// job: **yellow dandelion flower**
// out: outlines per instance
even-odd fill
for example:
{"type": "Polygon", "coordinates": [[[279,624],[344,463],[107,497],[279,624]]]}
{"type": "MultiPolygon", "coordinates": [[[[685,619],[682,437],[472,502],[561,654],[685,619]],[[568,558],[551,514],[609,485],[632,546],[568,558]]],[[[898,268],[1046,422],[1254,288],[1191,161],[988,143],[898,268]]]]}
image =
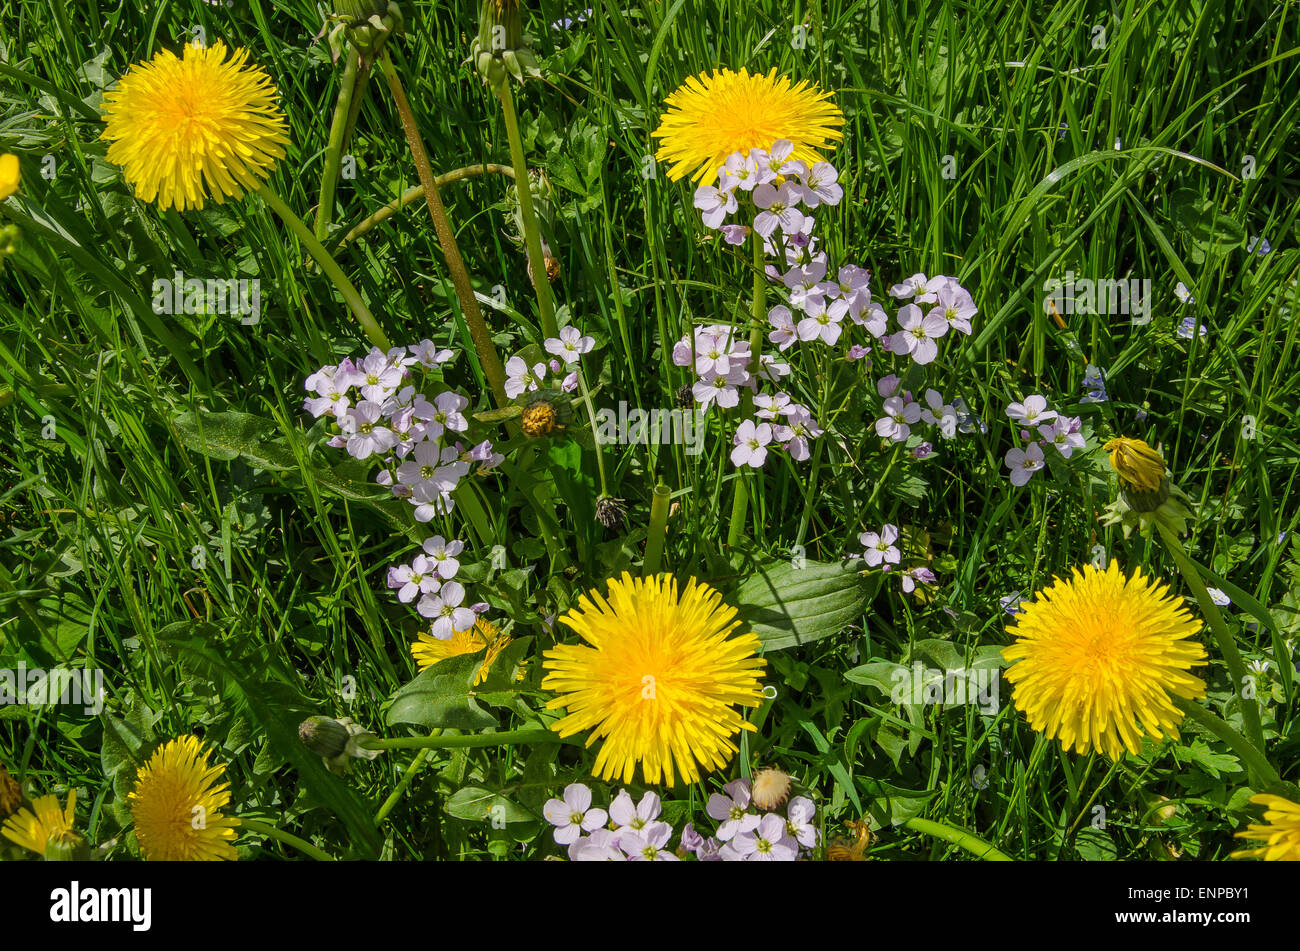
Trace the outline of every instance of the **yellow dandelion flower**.
{"type": "Polygon", "coordinates": [[[276,102],[276,89],[262,68],[246,64],[247,51],[237,48],[226,62],[227,47],[220,40],[208,49],[193,43],[185,48],[183,59],[164,49],[150,61],[135,65],[103,99],[107,126],[102,137],[111,143],[106,157],[123,168],[126,179],[135,186],[138,196],[165,209],[202,208],[207,196],[219,203],[259,187],[285,153],[283,147],[288,141],[286,121],[276,102]]]}
{"type": "Polygon", "coordinates": [[[149,861],[233,860],[237,856],[232,844],[239,819],[222,815],[220,810],[230,802],[229,784],[221,781],[224,767],[209,765],[207,752],[195,736],[184,736],[163,744],[140,770],[136,787],[128,796],[142,855],[149,861]]]}
{"type": "Polygon", "coordinates": [[[843,115],[830,99],[831,94],[806,80],[794,85],[788,77],[777,78],[775,68],[766,75],[750,75],[743,67],[738,73],[727,69],[691,78],[666,98],[666,110],[653,136],[662,140],[655,158],[672,162],[668,177],[675,182],[690,173],[697,184],[709,183],[731,154],[757,148],[769,150],[776,141],[789,140],[794,147],[792,158],[812,164],[822,160],[820,152],[842,137],[843,115]]]}
{"type": "Polygon", "coordinates": [[[58,844],[79,842],[80,838],[73,829],[76,795],[74,790],[69,790],[66,807],[60,807],[57,796],[45,795],[34,800],[30,809],[22,808],[8,818],[1,830],[5,837],[20,846],[43,856],[51,842],[58,844]]]}
{"type": "Polygon", "coordinates": [[[838,838],[827,847],[825,855],[825,861],[864,861],[866,852],[871,840],[870,825],[865,821],[858,821],[850,820],[844,824],[856,835],[854,841],[850,843],[838,838]]]}
{"type": "Polygon", "coordinates": [[[1027,717],[1032,728],[1084,754],[1095,748],[1118,760],[1125,750],[1138,753],[1142,735],[1177,738],[1182,714],[1169,695],[1192,699],[1205,696],[1206,683],[1186,671],[1207,661],[1204,646],[1190,639],[1200,626],[1163,584],[1143,578],[1139,567],[1127,580],[1113,560],[1104,572],[1090,566],[1074,570],[1070,582],[1058,578],[1032,602],[1026,602],[1010,632],[1018,639],[1001,653],[1007,661],[1016,661],[1005,674],[1013,686],[1013,702],[1027,717]]]}
{"type": "Polygon", "coordinates": [[[15,155],[6,153],[0,156],[0,200],[6,199],[18,191],[21,176],[19,158],[15,155]]]}
{"type": "Polygon", "coordinates": [[[1158,490],[1165,479],[1166,468],[1162,455],[1142,440],[1117,436],[1104,444],[1103,450],[1109,453],[1110,463],[1112,467],[1126,483],[1137,490],[1146,492],[1158,490]]]}
{"type": "Polygon", "coordinates": [[[1300,805],[1278,796],[1269,794],[1259,794],[1251,797],[1250,802],[1266,807],[1265,818],[1267,824],[1251,824],[1246,830],[1236,833],[1236,837],[1261,840],[1266,844],[1258,848],[1243,850],[1232,853],[1231,858],[1261,858],[1268,861],[1300,861],[1300,805]]]}
{"type": "Polygon", "coordinates": [[[756,654],[762,645],[752,632],[728,637],[740,625],[735,608],[725,604],[717,591],[691,578],[679,596],[677,581],[666,575],[636,580],[626,571],[620,579],[610,579],[608,601],[593,590],[579,599],[579,606],[559,619],[588,643],[561,644],[544,653],[542,687],[561,694],[547,703],[548,709],[566,708],[567,714],[552,727],[563,737],[591,729],[587,745],[605,738],[592,770],[598,777],[630,783],[639,761],[646,783],[673,785],[677,775],[687,782],[699,781],[701,770],[722,769],[738,750],[730,737],[742,729],[754,729],[731,705],[756,706],[761,699],[760,674],[766,662],[756,654]]]}
{"type": "Polygon", "coordinates": [[[437,639],[429,632],[419,632],[417,641],[411,645],[411,652],[421,671],[441,661],[454,657],[486,650],[486,654],[475,678],[475,686],[487,680],[491,665],[512,639],[507,636],[500,636],[494,625],[484,619],[477,619],[473,627],[466,631],[454,633],[452,637],[445,640],[437,639]]]}

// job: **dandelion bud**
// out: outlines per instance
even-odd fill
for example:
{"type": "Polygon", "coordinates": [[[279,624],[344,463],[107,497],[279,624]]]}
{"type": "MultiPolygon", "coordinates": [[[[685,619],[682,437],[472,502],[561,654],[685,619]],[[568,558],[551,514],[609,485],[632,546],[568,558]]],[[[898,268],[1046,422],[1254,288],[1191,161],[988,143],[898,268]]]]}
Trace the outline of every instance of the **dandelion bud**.
{"type": "Polygon", "coordinates": [[[1165,463],[1160,453],[1141,440],[1118,436],[1104,444],[1103,449],[1109,453],[1111,466],[1118,474],[1122,482],[1130,488],[1142,492],[1158,491],[1165,479],[1165,463]]]}
{"type": "Polygon", "coordinates": [[[85,861],[89,859],[89,851],[84,840],[80,835],[69,829],[61,829],[51,833],[46,842],[44,854],[45,861],[85,861]]]}
{"type": "Polygon", "coordinates": [[[758,771],[753,777],[751,785],[751,801],[761,810],[774,810],[786,802],[791,789],[791,779],[790,775],[776,768],[766,768],[758,771]]]}
{"type": "Polygon", "coordinates": [[[322,716],[313,716],[301,722],[298,733],[301,740],[310,751],[328,760],[333,759],[343,754],[347,748],[350,737],[348,729],[337,720],[322,716]]]}
{"type": "Polygon", "coordinates": [[[1173,483],[1166,471],[1164,460],[1160,453],[1141,440],[1118,437],[1105,443],[1103,449],[1110,454],[1110,463],[1120,478],[1120,498],[1107,508],[1105,524],[1121,524],[1126,538],[1138,525],[1145,529],[1155,522],[1178,534],[1186,532],[1186,520],[1194,516],[1190,498],[1173,483]]]}
{"type": "Polygon", "coordinates": [[[471,55],[476,68],[487,82],[495,86],[505,82],[510,75],[521,82],[525,75],[540,76],[536,59],[524,41],[521,23],[521,0],[481,0],[479,34],[472,44],[471,55]]]}
{"type": "Polygon", "coordinates": [[[342,50],[344,38],[353,45],[365,60],[372,61],[377,57],[387,39],[393,34],[403,32],[404,19],[396,0],[335,0],[329,19],[336,22],[336,26],[329,32],[329,45],[336,61],[342,50]]]}

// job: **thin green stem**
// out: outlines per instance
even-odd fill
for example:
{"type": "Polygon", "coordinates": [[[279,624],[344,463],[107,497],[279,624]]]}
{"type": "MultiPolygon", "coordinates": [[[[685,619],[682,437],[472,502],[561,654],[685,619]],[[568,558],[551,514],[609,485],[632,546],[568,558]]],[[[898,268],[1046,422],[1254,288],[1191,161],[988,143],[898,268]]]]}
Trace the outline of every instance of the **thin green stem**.
{"type": "Polygon", "coordinates": [[[666,537],[666,530],[671,492],[669,486],[660,479],[652,493],[649,525],[647,535],[643,575],[649,577],[659,573],[666,537]]]}
{"type": "Polygon", "coordinates": [[[554,303],[546,270],[541,238],[533,204],[529,177],[509,77],[493,85],[494,91],[501,104],[505,122],[512,162],[515,171],[516,187],[531,273],[531,278],[538,304],[542,331],[548,339],[558,337],[554,303]]]}
{"type": "Polygon", "coordinates": [[[549,743],[582,745],[582,740],[575,738],[562,738],[557,733],[543,729],[507,731],[486,734],[446,735],[418,737],[375,738],[357,739],[357,746],[364,749],[432,749],[477,748],[522,745],[533,743],[549,743]]]}
{"type": "Polygon", "coordinates": [[[308,857],[321,861],[335,861],[334,857],[303,839],[260,820],[240,816],[240,826],[247,831],[259,835],[281,842],[296,849],[308,857]]]}
{"type": "Polygon", "coordinates": [[[402,124],[429,210],[456,294],[479,359],[498,406],[506,406],[509,400],[505,393],[505,372],[485,321],[443,204],[416,121],[404,88],[387,50],[384,50],[379,62],[402,124]]]}
{"type": "Polygon", "coordinates": [[[341,294],[371,342],[384,351],[392,348],[388,339],[355,288],[334,259],[301,220],[278,195],[271,191],[267,185],[261,184],[256,191],[280,217],[308,250],[341,294]]]}
{"type": "Polygon", "coordinates": [[[1192,700],[1176,696],[1171,699],[1185,714],[1228,745],[1244,763],[1255,784],[1271,785],[1281,782],[1280,776],[1268,761],[1262,750],[1218,716],[1192,700]]]}
{"type": "MultiPolygon", "coordinates": [[[[750,340],[750,372],[756,379],[760,366],[760,356],[765,304],[766,281],[763,237],[756,232],[752,234],[753,250],[753,273],[750,340]]],[[[749,500],[748,475],[742,470],[737,473],[736,486],[727,539],[728,547],[735,547],[743,534],[749,500]]],[[[747,419],[753,408],[753,392],[747,388],[742,396],[741,417],[747,419]]]]}
{"type": "MultiPolygon", "coordinates": [[[[411,203],[423,198],[425,194],[424,185],[416,185],[402,192],[401,197],[380,208],[349,231],[338,243],[339,248],[358,238],[411,203]]],[[[503,165],[486,163],[453,170],[435,177],[435,182],[439,187],[468,178],[490,173],[501,174],[514,179],[514,171],[512,167],[503,165]]]]}
{"type": "Polygon", "coordinates": [[[903,825],[915,831],[939,838],[965,849],[977,857],[987,861],[1013,861],[1012,858],[976,836],[972,834],[942,823],[921,818],[912,818],[904,821],[903,825]]]}
{"type": "Polygon", "coordinates": [[[325,154],[325,163],[322,175],[315,225],[315,235],[319,241],[324,242],[328,236],[333,214],[334,201],[341,161],[345,134],[356,84],[360,55],[354,46],[349,44],[343,73],[325,154]]]}
{"type": "Polygon", "coordinates": [[[1257,701],[1246,696],[1245,686],[1246,670],[1234,639],[1195,566],[1189,558],[1181,541],[1174,532],[1158,522],[1156,526],[1165,545],[1194,594],[1201,610],[1210,626],[1233,682],[1236,695],[1240,700],[1246,728],[1252,742],[1261,751],[1265,749],[1262,727],[1257,701]]]}
{"type": "Polygon", "coordinates": [[[380,808],[375,817],[375,823],[377,827],[389,814],[403,795],[429,754],[429,748],[422,748],[417,753],[397,784],[380,808]]]}
{"type": "Polygon", "coordinates": [[[599,437],[596,416],[588,387],[585,381],[585,374],[580,368],[577,375],[581,391],[581,396],[587,412],[589,425],[591,430],[595,446],[595,452],[600,483],[600,492],[602,496],[608,494],[607,487],[606,473],[604,463],[604,449],[599,437]]]}

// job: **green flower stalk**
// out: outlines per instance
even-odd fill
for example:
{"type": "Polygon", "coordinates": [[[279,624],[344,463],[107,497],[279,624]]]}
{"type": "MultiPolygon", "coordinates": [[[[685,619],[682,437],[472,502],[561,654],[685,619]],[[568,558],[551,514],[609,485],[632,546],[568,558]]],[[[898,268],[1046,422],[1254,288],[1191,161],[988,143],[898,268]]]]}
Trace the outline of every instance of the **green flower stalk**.
{"type": "Polygon", "coordinates": [[[669,514],[671,490],[661,478],[653,490],[651,502],[650,519],[647,535],[643,575],[647,577],[659,574],[666,538],[667,519],[669,514]]]}
{"type": "Polygon", "coordinates": [[[328,236],[333,214],[334,200],[353,97],[356,90],[360,55],[355,47],[349,47],[325,155],[325,163],[322,175],[315,227],[315,234],[318,240],[324,242],[328,236]]]}
{"type": "Polygon", "coordinates": [[[499,407],[509,405],[509,399],[505,392],[505,371],[485,321],[439,193],[438,187],[405,90],[388,54],[384,53],[379,63],[399,114],[425,197],[460,305],[481,365],[499,407]]]}
{"type": "Polygon", "coordinates": [[[1121,524],[1126,538],[1136,526],[1145,532],[1154,527],[1194,595],[1214,637],[1239,699],[1248,738],[1242,737],[1207,711],[1193,715],[1204,724],[1209,716],[1233,735],[1229,738],[1215,726],[1211,729],[1238,752],[1255,780],[1269,779],[1276,781],[1276,773],[1264,758],[1265,745],[1258,704],[1245,690],[1246,670],[1235,641],[1196,567],[1188,556],[1179,536],[1186,531],[1187,520],[1194,517],[1190,499],[1173,482],[1160,453],[1143,441],[1126,437],[1117,437],[1103,444],[1111,465],[1119,477],[1121,497],[1107,509],[1105,524],[1121,524]]]}
{"type": "Polygon", "coordinates": [[[537,298],[542,330],[547,338],[558,336],[554,303],[548,278],[547,257],[534,206],[533,196],[510,81],[511,77],[522,82],[525,76],[541,77],[535,59],[522,33],[520,0],[481,0],[479,32],[471,47],[471,58],[483,79],[492,89],[501,104],[516,181],[519,221],[527,248],[529,276],[537,298]]]}

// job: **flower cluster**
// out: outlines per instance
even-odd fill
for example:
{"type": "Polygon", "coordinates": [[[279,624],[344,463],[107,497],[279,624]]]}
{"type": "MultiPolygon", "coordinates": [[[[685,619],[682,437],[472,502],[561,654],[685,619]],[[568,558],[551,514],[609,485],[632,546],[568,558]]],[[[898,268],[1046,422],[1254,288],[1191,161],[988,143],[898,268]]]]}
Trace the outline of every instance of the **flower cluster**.
{"type": "Polygon", "coordinates": [[[458,540],[447,541],[439,534],[422,542],[423,553],[415,556],[411,563],[389,567],[387,585],[398,590],[398,599],[404,603],[416,602],[416,609],[421,616],[432,619],[432,636],[440,640],[446,640],[473,627],[478,613],[487,610],[486,603],[464,607],[465,587],[453,580],[459,569],[457,557],[464,549],[464,543],[458,540]]]}
{"type": "Polygon", "coordinates": [[[662,805],[659,795],[648,790],[636,804],[625,788],[611,802],[608,810],[593,807],[591,790],[580,782],[566,786],[562,799],[550,799],[542,811],[553,827],[554,841],[566,847],[571,861],[676,861],[691,856],[700,861],[792,861],[810,854],[820,840],[815,821],[815,805],[802,795],[789,800],[784,816],[775,811],[757,812],[749,780],[737,779],[709,797],[705,812],[719,823],[713,836],[705,837],[689,822],[683,827],[676,851],[667,848],[675,833],[671,824],[661,820],[662,805]]]}
{"type": "Polygon", "coordinates": [[[1004,455],[1004,464],[1009,468],[1012,485],[1024,486],[1034,474],[1045,466],[1045,457],[1042,445],[1038,440],[1031,440],[1031,428],[1035,428],[1042,440],[1056,449],[1063,458],[1069,459],[1075,451],[1084,449],[1086,441],[1081,432],[1082,421],[1080,417],[1066,417],[1049,408],[1046,398],[1036,393],[1026,398],[1023,403],[1013,402],[1005,410],[1009,418],[1025,427],[1020,430],[1021,439],[1028,441],[1024,448],[1012,448],[1004,455]]]}
{"type": "MultiPolygon", "coordinates": [[[[484,473],[504,460],[488,440],[468,449],[456,438],[470,427],[463,411],[469,406],[467,398],[450,390],[436,393],[431,401],[425,394],[427,380],[411,383],[413,369],[418,367],[426,374],[452,359],[453,353],[426,340],[412,347],[396,347],[386,352],[374,347],[363,358],[322,367],[306,379],[304,408],[315,417],[331,416],[339,429],[327,444],[345,450],[356,459],[379,461],[383,466],[375,480],[414,506],[414,518],[421,523],[451,512],[455,504],[452,493],[475,461],[484,473]]],[[[423,542],[424,551],[410,563],[390,567],[387,580],[403,603],[414,603],[421,616],[433,619],[433,636],[444,640],[473,626],[476,611],[462,606],[466,589],[452,580],[464,543],[435,536],[423,542]]]]}
{"type": "Polygon", "coordinates": [[[778,231],[787,236],[806,234],[812,229],[812,220],[799,209],[801,204],[811,210],[823,205],[834,206],[843,198],[843,189],[837,182],[838,171],[823,160],[812,165],[793,158],[794,146],[789,140],[779,140],[769,150],[758,148],[729,155],[719,172],[717,185],[701,185],[694,194],[694,206],[700,210],[705,227],[721,231],[729,244],[742,245],[752,230],[769,242],[778,231]],[[747,193],[746,202],[751,224],[726,224],[728,217],[741,209],[736,191],[747,193]]]}
{"type": "Polygon", "coordinates": [[[505,369],[507,376],[504,387],[507,396],[513,399],[527,392],[534,392],[544,388],[543,384],[548,372],[557,377],[562,377],[558,385],[561,390],[566,393],[574,391],[578,385],[578,365],[581,356],[592,351],[595,345],[594,338],[582,335],[578,329],[572,326],[566,326],[559,331],[559,337],[544,340],[545,351],[553,355],[551,360],[530,365],[522,356],[513,356],[506,362],[505,369]]]}
{"type": "Polygon", "coordinates": [[[460,479],[469,473],[472,461],[481,463],[480,472],[490,469],[504,460],[487,441],[467,450],[455,437],[470,426],[462,411],[468,407],[468,399],[450,390],[436,394],[432,402],[410,380],[415,365],[430,371],[453,357],[451,350],[439,350],[427,339],[414,347],[395,347],[386,353],[375,347],[358,362],[348,357],[336,366],[324,366],[306,379],[305,409],[317,417],[332,416],[340,430],[328,443],[359,459],[378,459],[385,467],[375,480],[415,506],[414,518],[424,523],[455,508],[452,494],[460,479]]]}

